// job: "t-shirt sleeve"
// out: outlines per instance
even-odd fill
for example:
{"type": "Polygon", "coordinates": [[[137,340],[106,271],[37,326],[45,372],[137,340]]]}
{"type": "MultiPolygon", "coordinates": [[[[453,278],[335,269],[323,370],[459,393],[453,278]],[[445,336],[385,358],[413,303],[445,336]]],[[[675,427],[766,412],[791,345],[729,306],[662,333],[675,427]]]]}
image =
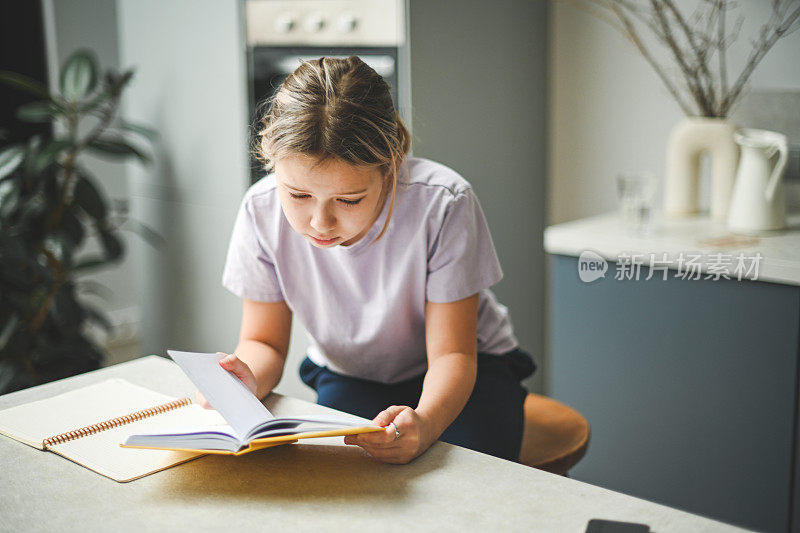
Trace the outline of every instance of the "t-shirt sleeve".
{"type": "Polygon", "coordinates": [[[235,222],[230,242],[222,278],[223,286],[239,297],[262,302],[271,302],[285,300],[281,289],[274,262],[271,255],[264,247],[258,236],[256,223],[250,203],[246,197],[242,203],[235,222]]]}
{"type": "Polygon", "coordinates": [[[439,231],[428,254],[428,272],[426,292],[428,301],[442,303],[457,301],[472,295],[500,281],[503,275],[484,214],[472,189],[467,189],[454,197],[448,205],[439,231]]]}

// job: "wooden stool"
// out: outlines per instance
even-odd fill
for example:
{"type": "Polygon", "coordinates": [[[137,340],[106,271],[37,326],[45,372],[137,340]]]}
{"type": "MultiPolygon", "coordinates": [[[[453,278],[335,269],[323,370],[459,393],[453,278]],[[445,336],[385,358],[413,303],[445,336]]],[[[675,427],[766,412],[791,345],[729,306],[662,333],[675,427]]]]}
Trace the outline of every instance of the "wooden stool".
{"type": "Polygon", "coordinates": [[[566,405],[541,395],[529,393],[525,401],[525,421],[522,445],[519,462],[526,465],[564,476],[586,453],[590,435],[590,428],[586,419],[577,411],[566,405]]]}

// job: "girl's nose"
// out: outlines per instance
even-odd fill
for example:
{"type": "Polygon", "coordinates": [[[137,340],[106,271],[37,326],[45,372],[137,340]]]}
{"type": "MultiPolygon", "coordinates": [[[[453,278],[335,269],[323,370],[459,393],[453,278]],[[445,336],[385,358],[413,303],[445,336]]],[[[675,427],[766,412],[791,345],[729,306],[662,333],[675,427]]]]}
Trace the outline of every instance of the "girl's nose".
{"type": "Polygon", "coordinates": [[[330,230],[334,228],[336,221],[331,211],[326,206],[321,206],[314,209],[310,223],[313,229],[323,236],[327,236],[326,233],[330,230]]]}

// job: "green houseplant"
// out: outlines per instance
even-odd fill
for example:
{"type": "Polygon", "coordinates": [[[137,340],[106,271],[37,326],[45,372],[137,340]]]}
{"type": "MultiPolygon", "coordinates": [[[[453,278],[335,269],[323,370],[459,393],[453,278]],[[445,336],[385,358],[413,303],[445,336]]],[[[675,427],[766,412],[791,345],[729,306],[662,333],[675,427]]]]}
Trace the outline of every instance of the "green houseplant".
{"type": "Polygon", "coordinates": [[[84,150],[123,160],[132,157],[147,163],[148,157],[142,149],[130,141],[131,134],[148,141],[154,137],[154,131],[117,119],[121,93],[132,79],[133,71],[106,70],[101,76],[93,53],[80,49],[66,61],[60,72],[58,93],[52,94],[38,81],[10,72],[0,72],[0,82],[31,94],[41,99],[18,107],[17,118],[29,122],[53,122],[56,126],[51,140],[37,134],[25,142],[0,147],[0,394],[98,368],[104,354],[87,330],[91,323],[108,329],[109,322],[102,312],[87,303],[82,296],[87,291],[97,290],[99,285],[79,279],[86,272],[120,261],[125,253],[120,232],[124,225],[153,240],[158,238],[143,225],[111,212],[100,184],[80,162],[84,150]],[[100,253],[87,251],[86,243],[97,240],[100,253]]]}

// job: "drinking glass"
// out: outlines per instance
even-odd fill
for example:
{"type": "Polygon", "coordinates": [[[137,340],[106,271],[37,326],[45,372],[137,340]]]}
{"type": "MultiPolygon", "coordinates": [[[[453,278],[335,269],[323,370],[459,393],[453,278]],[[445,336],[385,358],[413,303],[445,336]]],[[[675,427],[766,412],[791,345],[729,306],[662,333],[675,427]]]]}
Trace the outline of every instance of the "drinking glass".
{"type": "Polygon", "coordinates": [[[616,176],[617,191],[620,202],[620,217],[623,227],[630,232],[638,234],[647,233],[649,229],[651,219],[656,180],[652,174],[639,172],[621,172],[616,176]]]}

